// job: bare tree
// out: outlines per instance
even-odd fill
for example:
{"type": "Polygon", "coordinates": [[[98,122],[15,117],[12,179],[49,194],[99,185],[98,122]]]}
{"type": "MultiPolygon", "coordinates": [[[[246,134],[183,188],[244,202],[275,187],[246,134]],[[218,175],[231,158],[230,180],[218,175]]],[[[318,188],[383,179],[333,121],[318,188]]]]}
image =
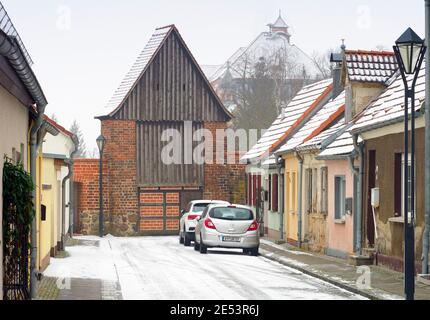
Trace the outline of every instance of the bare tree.
{"type": "Polygon", "coordinates": [[[77,151],[75,155],[76,158],[83,158],[87,157],[87,153],[86,146],[83,135],[81,131],[80,127],[77,121],[75,119],[74,121],[71,127],[70,126],[70,131],[78,137],[79,142],[77,151]]]}
{"type": "Polygon", "coordinates": [[[235,109],[233,111],[235,118],[233,124],[235,128],[252,129],[267,129],[281,112],[283,107],[290,101],[303,86],[311,81],[303,65],[296,62],[295,57],[283,48],[269,50],[264,56],[257,57],[246,54],[242,55],[240,62],[235,64],[235,69],[231,70],[236,76],[236,78],[231,86],[233,93],[235,109]]]}
{"type": "Polygon", "coordinates": [[[311,57],[316,67],[317,67],[321,74],[323,80],[324,79],[329,78],[331,75],[331,71],[330,54],[335,51],[332,49],[330,49],[322,53],[315,51],[312,53],[311,57]]]}

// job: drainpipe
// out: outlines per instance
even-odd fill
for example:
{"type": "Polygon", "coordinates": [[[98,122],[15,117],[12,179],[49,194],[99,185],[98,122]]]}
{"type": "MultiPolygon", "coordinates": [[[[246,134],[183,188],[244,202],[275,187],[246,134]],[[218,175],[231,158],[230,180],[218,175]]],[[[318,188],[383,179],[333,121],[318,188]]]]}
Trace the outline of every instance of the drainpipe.
{"type": "Polygon", "coordinates": [[[79,142],[76,137],[76,139],[74,139],[74,144],[75,148],[73,152],[71,153],[70,158],[70,166],[68,163],[68,166],[70,174],[69,197],[69,234],[70,238],[72,238],[74,233],[74,218],[75,214],[74,209],[75,211],[74,194],[74,185],[73,181],[74,173],[74,157],[78,151],[78,146],[79,142]]]}
{"type": "MultiPolygon", "coordinates": [[[[37,115],[30,131],[30,172],[33,183],[36,187],[36,161],[38,149],[40,142],[38,138],[40,128],[42,127],[45,108],[48,103],[39,83],[23,53],[17,43],[16,38],[8,36],[3,30],[0,30],[0,55],[4,56],[7,60],[29,92],[36,106],[37,115]]],[[[36,289],[37,277],[36,273],[37,267],[37,233],[36,216],[34,216],[31,226],[31,238],[30,277],[30,293],[32,298],[36,298],[36,289]]],[[[32,193],[33,199],[36,199],[36,189],[32,193]]],[[[33,108],[33,106],[28,107],[33,108]]]]}
{"type": "MultiPolygon", "coordinates": [[[[354,161],[355,163],[355,155],[351,154],[348,158],[351,171],[356,178],[357,176],[357,181],[359,180],[360,172],[360,171],[359,167],[356,167],[354,161]]],[[[354,213],[354,232],[355,238],[354,247],[354,251],[357,251],[358,243],[357,238],[358,240],[358,230],[359,226],[358,221],[358,213],[354,213]]],[[[357,196],[354,199],[356,205],[356,209],[358,209],[358,204],[361,200],[360,199],[360,187],[357,185],[358,183],[354,185],[354,194],[357,196]]]]}
{"type": "Polygon", "coordinates": [[[68,168],[68,172],[67,176],[63,178],[62,183],[62,210],[63,218],[62,216],[63,221],[62,228],[62,240],[61,238],[63,250],[65,249],[64,238],[67,232],[65,226],[65,210],[66,206],[65,201],[65,191],[66,181],[69,180],[69,204],[68,202],[69,210],[69,228],[68,232],[71,239],[73,236],[73,216],[74,218],[73,212],[74,208],[73,195],[73,163],[74,163],[73,159],[78,151],[78,146],[79,142],[75,136],[71,139],[73,140],[74,148],[70,155],[70,158],[65,160],[68,168]]]}
{"type": "MultiPolygon", "coordinates": [[[[355,247],[357,255],[361,255],[362,251],[362,212],[363,190],[364,164],[364,160],[363,151],[364,144],[358,144],[358,135],[354,134],[353,137],[353,144],[355,150],[359,156],[360,160],[360,165],[358,169],[358,180],[357,201],[356,234],[356,242],[355,247]]],[[[357,171],[355,170],[354,163],[350,157],[351,164],[354,169],[354,173],[357,174],[357,171]]]]}
{"type": "Polygon", "coordinates": [[[280,181],[280,188],[279,188],[281,192],[278,191],[278,198],[279,196],[278,203],[281,205],[278,205],[278,209],[280,216],[280,240],[283,241],[284,239],[284,200],[283,202],[284,196],[284,183],[282,178],[282,170],[284,166],[282,157],[279,157],[277,162],[278,176],[278,184],[280,181]]]}
{"type": "Polygon", "coordinates": [[[302,221],[303,217],[302,200],[302,195],[303,175],[303,158],[298,154],[300,153],[296,153],[296,156],[298,160],[298,193],[297,191],[298,197],[298,213],[297,211],[298,217],[298,247],[300,248],[302,244],[302,227],[303,223],[302,221]]]}
{"type": "Polygon", "coordinates": [[[429,263],[428,259],[429,253],[430,220],[430,161],[427,159],[430,159],[430,70],[430,0],[425,0],[425,44],[428,49],[426,52],[425,61],[426,65],[425,68],[426,72],[425,77],[425,88],[426,92],[425,97],[425,140],[425,182],[425,223],[423,235],[422,252],[422,274],[429,274],[429,263]]]}

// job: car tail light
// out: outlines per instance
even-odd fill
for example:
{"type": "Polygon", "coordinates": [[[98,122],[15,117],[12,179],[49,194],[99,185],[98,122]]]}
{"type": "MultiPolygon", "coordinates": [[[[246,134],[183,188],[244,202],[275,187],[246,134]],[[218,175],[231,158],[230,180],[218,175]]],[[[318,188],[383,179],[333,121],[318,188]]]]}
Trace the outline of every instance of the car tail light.
{"type": "Polygon", "coordinates": [[[194,220],[199,217],[201,216],[199,215],[188,215],[188,220],[194,220]]]}
{"type": "Polygon", "coordinates": [[[211,229],[216,229],[216,228],[213,222],[208,218],[206,220],[205,218],[204,224],[206,228],[211,229]]]}
{"type": "Polygon", "coordinates": [[[259,225],[257,221],[253,221],[253,222],[250,226],[248,230],[249,231],[254,231],[258,230],[259,226],[259,225]]]}

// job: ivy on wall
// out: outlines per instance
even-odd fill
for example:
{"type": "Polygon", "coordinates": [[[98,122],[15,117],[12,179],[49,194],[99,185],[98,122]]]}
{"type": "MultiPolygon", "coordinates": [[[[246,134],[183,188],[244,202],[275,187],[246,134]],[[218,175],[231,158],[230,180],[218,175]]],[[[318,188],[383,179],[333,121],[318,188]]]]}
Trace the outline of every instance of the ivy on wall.
{"type": "Polygon", "coordinates": [[[3,168],[3,259],[4,271],[3,275],[4,293],[5,300],[24,300],[29,298],[28,285],[29,278],[28,273],[28,259],[31,246],[30,239],[31,225],[34,215],[34,206],[32,194],[34,187],[31,176],[25,170],[22,164],[14,164],[10,159],[6,159],[3,168]]]}
{"type": "Polygon", "coordinates": [[[34,214],[33,208],[34,208],[32,193],[34,186],[30,174],[25,171],[22,164],[15,165],[11,161],[7,160],[5,161],[3,171],[3,221],[5,222],[3,225],[3,235],[5,244],[16,239],[15,239],[18,235],[16,229],[10,229],[7,224],[8,221],[17,221],[24,232],[29,233],[31,229],[31,224],[34,214]]]}

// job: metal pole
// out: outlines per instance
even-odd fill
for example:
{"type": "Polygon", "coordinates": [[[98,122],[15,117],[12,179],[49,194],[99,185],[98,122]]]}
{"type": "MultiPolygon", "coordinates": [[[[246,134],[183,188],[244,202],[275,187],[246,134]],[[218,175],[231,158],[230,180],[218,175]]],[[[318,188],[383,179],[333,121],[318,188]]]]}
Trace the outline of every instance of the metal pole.
{"type": "Polygon", "coordinates": [[[103,197],[103,152],[101,149],[100,153],[99,176],[99,206],[100,210],[99,219],[99,236],[102,237],[104,236],[104,218],[103,197]]]}
{"type": "MultiPolygon", "coordinates": [[[[430,71],[430,50],[426,50],[426,57],[425,91],[426,89],[425,98],[425,149],[425,188],[424,192],[425,206],[425,223],[423,235],[422,252],[422,274],[429,274],[429,260],[428,262],[429,250],[430,224],[430,147],[430,71]]],[[[425,0],[425,46],[430,49],[430,0],[425,0]]]]}

